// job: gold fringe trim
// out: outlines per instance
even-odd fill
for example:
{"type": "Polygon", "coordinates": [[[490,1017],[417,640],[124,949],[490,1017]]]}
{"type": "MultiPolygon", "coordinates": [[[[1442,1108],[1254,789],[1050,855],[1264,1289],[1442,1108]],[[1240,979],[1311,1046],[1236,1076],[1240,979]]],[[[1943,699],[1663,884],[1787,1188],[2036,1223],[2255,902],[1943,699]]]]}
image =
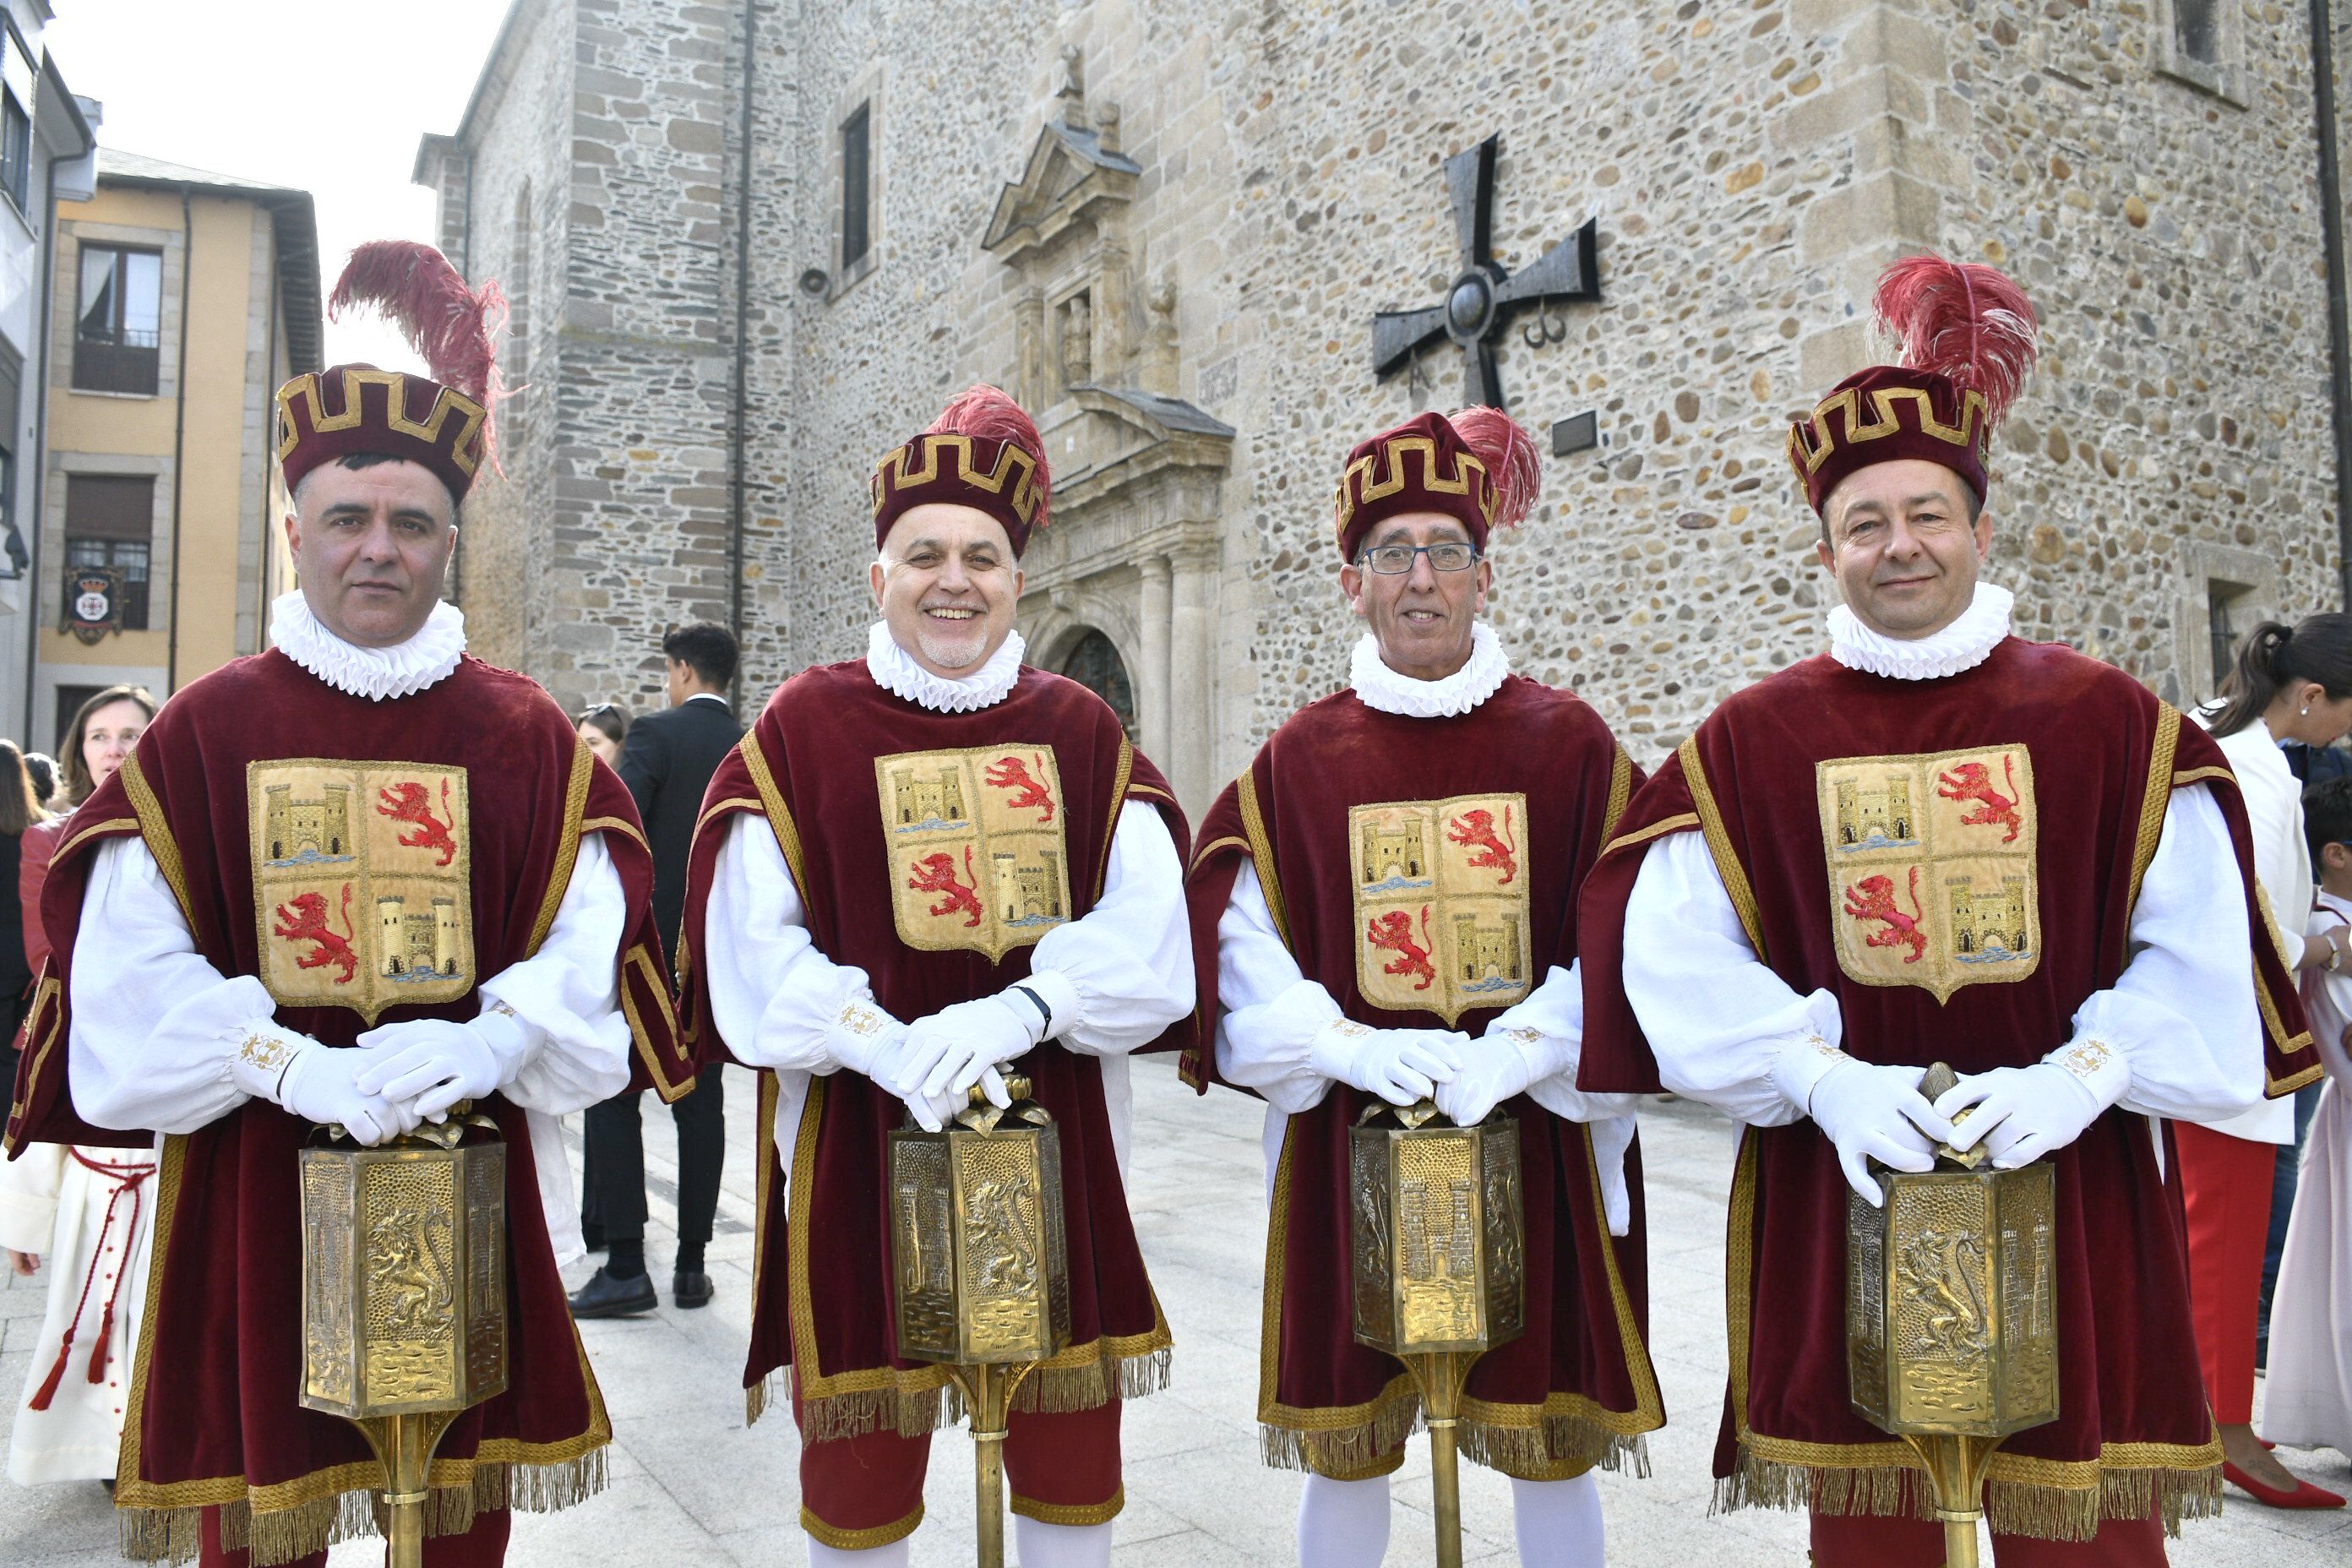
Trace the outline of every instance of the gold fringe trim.
{"type": "Polygon", "coordinates": [[[1114,1397],[1123,1401],[1138,1399],[1166,1389],[1170,1384],[1172,1347],[1165,1344],[1137,1355],[1103,1357],[1083,1366],[1058,1369],[1041,1367],[1025,1377],[1014,1393],[1010,1409],[1021,1413],[1066,1414],[1098,1408],[1114,1397]]]}
{"type": "MultiPolygon", "coordinates": [[[[431,1489],[425,1510],[427,1536],[458,1535],[469,1531],[478,1512],[510,1509],[529,1512],[550,1512],[568,1508],[604,1489],[607,1480],[606,1449],[600,1447],[573,1460],[551,1466],[475,1465],[469,1483],[431,1489]]],[[[256,1513],[245,1500],[219,1505],[220,1538],[225,1550],[249,1550],[254,1568],[290,1562],[348,1540],[383,1533],[376,1491],[362,1489],[332,1494],[289,1509],[256,1513]]],[[[126,1506],[121,1510],[119,1523],[122,1555],[132,1560],[178,1564],[194,1562],[200,1554],[202,1508],[148,1509],[126,1506]]]]}
{"type": "Polygon", "coordinates": [[[1551,1414],[1536,1426],[1503,1426],[1464,1419],[1457,1429],[1457,1445],[1464,1458],[1523,1480],[1552,1479],[1568,1470],[1580,1474],[1593,1468],[1649,1479],[1651,1469],[1644,1436],[1620,1433],[1588,1416],[1551,1414]]]}
{"type": "Polygon", "coordinates": [[[1313,1430],[1260,1423],[1261,1459],[1271,1468],[1303,1470],[1346,1479],[1376,1466],[1422,1427],[1422,1403],[1416,1392],[1377,1403],[1369,1419],[1341,1426],[1313,1430]]]}
{"type": "MultiPolygon", "coordinates": [[[[961,1394],[951,1384],[926,1388],[884,1387],[828,1395],[803,1403],[801,1424],[803,1443],[827,1441],[886,1428],[907,1436],[920,1436],[961,1421],[966,1413],[961,1394]]],[[[1025,1377],[1016,1391],[1010,1408],[1016,1413],[1066,1414],[1097,1408],[1115,1397],[1123,1401],[1145,1397],[1169,1387],[1173,1347],[1163,1345],[1136,1355],[1105,1357],[1076,1367],[1037,1369],[1025,1377]]],[[[779,1368],[745,1391],[747,1426],[758,1421],[771,1406],[785,1401],[789,1368],[779,1368]]]]}
{"type": "MultiPolygon", "coordinates": [[[[2179,1537],[2183,1520],[2218,1517],[2221,1511],[2221,1472],[2216,1468],[2103,1468],[2095,1487],[2067,1488],[1998,1479],[1987,1483],[1985,1502],[1988,1523],[1998,1533],[2078,1543],[2095,1538],[2103,1521],[2160,1518],[2167,1537],[2179,1537]]],[[[1788,1465],[1759,1460],[1743,1445],[1738,1469],[1716,1483],[1709,1515],[1750,1506],[1836,1516],[1859,1515],[1908,1517],[1930,1521],[1936,1516],[1925,1470],[1914,1465],[1860,1468],[1788,1465]]]]}

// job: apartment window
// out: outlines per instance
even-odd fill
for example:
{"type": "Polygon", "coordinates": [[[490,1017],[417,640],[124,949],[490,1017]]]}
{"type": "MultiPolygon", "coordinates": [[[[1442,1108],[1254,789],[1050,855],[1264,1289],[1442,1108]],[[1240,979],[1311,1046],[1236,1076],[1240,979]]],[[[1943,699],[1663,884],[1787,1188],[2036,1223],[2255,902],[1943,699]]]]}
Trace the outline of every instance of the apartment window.
{"type": "Polygon", "coordinates": [[[79,390],[154,395],[159,386],[162,256],[158,251],[86,243],[79,249],[79,276],[73,384],[79,390]]]}
{"type": "Polygon", "coordinates": [[[2211,690],[2217,694],[2234,666],[2238,633],[2238,609],[2252,591],[2248,585],[2216,578],[2207,581],[2207,606],[2212,676],[2211,690]]]}
{"type": "Polygon", "coordinates": [[[0,50],[0,188],[22,213],[28,202],[32,115],[37,91],[37,69],[26,44],[12,24],[5,30],[5,50],[0,50]]]}
{"type": "Polygon", "coordinates": [[[115,567],[121,580],[121,625],[124,630],[143,630],[149,627],[149,574],[153,530],[154,479],[150,476],[68,475],[68,481],[64,570],[69,584],[74,572],[94,567],[115,567]]]}
{"type": "Polygon", "coordinates": [[[866,258],[870,247],[871,102],[863,103],[841,124],[843,184],[841,269],[846,274],[866,258]]]}
{"type": "Polygon", "coordinates": [[[22,578],[30,561],[18,524],[16,505],[21,389],[21,358],[14,351],[0,343],[0,549],[5,549],[8,567],[0,573],[0,578],[22,578]]]}

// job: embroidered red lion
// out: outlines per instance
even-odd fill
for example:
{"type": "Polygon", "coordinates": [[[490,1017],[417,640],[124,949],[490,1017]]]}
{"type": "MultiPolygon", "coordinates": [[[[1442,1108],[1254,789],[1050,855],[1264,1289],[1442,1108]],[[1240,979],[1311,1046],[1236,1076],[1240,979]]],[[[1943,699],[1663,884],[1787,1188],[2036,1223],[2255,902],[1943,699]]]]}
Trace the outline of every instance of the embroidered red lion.
{"type": "Polygon", "coordinates": [[[1477,850],[1465,862],[1470,868],[1501,868],[1496,886],[1510,884],[1516,877],[1516,843],[1511,838],[1511,808],[1507,805],[1499,836],[1491,813],[1484,808],[1474,808],[1450,821],[1446,834],[1451,842],[1477,850]]]}
{"type": "MultiPolygon", "coordinates": [[[[1007,804],[1010,810],[1038,809],[1040,823],[1052,822],[1055,811],[1055,804],[1046,784],[1033,776],[1019,757],[1007,756],[990,765],[984,776],[988,785],[1021,792],[1007,804]]],[[[1042,757],[1033,757],[1041,774],[1045,771],[1042,757]]]]}
{"type": "Polygon", "coordinates": [[[1989,768],[1983,763],[1969,762],[1939,774],[1937,794],[1945,799],[1981,802],[1979,808],[1963,814],[1961,826],[2005,825],[2007,831],[2002,843],[2015,842],[2023,824],[2018,806],[2011,756],[2003,753],[2004,773],[2011,794],[2004,795],[1990,785],[1989,768]]]}
{"type": "Polygon", "coordinates": [[[1916,964],[1925,954],[1927,941],[1921,925],[1923,915],[1918,896],[1918,867],[1910,867],[1909,889],[1912,914],[1906,916],[1898,907],[1893,882],[1885,875],[1871,875],[1845,890],[1844,913],[1857,920],[1875,920],[1885,922],[1885,929],[1870,933],[1865,940],[1867,947],[1908,947],[1912,950],[1903,962],[1916,964]]]}
{"type": "Polygon", "coordinates": [[[296,958],[299,969],[320,968],[331,964],[341,969],[335,984],[349,984],[354,977],[360,958],[351,942],[355,934],[351,920],[352,885],[346,882],[341,890],[342,934],[339,935],[330,927],[326,899],[322,892],[311,891],[299,894],[289,906],[281,902],[276,909],[275,935],[287,940],[316,943],[311,951],[296,958]]]}
{"type": "Polygon", "coordinates": [[[961,911],[966,913],[965,927],[979,927],[985,912],[977,896],[977,879],[973,870],[971,847],[968,845],[964,847],[965,875],[973,879],[968,885],[957,879],[953,858],[946,852],[935,852],[912,864],[907,887],[919,892],[941,893],[941,900],[930,906],[929,912],[935,918],[961,911]]]}
{"type": "Polygon", "coordinates": [[[379,789],[378,814],[413,826],[414,831],[401,833],[397,841],[402,847],[437,851],[439,867],[450,866],[458,847],[452,835],[448,781],[445,778],[441,784],[443,821],[432,814],[429,795],[423,783],[403,782],[390,788],[379,789]]]}
{"type": "Polygon", "coordinates": [[[1373,920],[1367,927],[1366,940],[1372,948],[1395,952],[1399,956],[1384,963],[1383,973],[1393,975],[1420,975],[1413,990],[1427,991],[1438,977],[1430,958],[1428,924],[1429,908],[1424,904],[1420,911],[1422,943],[1413,942],[1412,920],[1402,910],[1392,910],[1373,920]]]}

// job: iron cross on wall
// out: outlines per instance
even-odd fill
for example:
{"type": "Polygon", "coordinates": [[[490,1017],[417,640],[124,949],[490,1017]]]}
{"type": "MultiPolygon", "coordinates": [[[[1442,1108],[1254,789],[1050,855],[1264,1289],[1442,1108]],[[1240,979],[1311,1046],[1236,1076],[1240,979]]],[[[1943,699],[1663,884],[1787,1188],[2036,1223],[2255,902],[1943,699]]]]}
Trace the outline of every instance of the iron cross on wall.
{"type": "MultiPolygon", "coordinates": [[[[1496,134],[1444,162],[1444,175],[1461,246],[1462,268],[1442,306],[1377,312],[1372,322],[1373,368],[1381,380],[1409,364],[1422,349],[1444,336],[1465,353],[1465,405],[1507,408],[1494,351],[1514,316],[1528,308],[1558,302],[1598,301],[1601,296],[1596,266],[1597,220],[1589,219],[1578,231],[1516,274],[1507,271],[1492,256],[1495,171],[1500,138],[1496,134]]],[[[1565,331],[1545,324],[1540,342],[1556,342],[1565,331]]]]}

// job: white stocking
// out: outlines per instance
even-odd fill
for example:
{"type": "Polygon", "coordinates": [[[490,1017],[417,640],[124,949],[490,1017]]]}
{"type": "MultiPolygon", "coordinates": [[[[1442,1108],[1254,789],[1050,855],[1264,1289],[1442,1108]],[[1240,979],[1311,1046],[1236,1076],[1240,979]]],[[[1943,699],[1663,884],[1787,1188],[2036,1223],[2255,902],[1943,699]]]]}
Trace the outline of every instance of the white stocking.
{"type": "Polygon", "coordinates": [[[1385,1476],[1357,1481],[1343,1481],[1310,1473],[1302,1490],[1298,1527],[1298,1557],[1300,1568],[1374,1568],[1384,1557],[1390,1536],[1390,1481],[1385,1476]]]}
{"type": "Polygon", "coordinates": [[[1056,1525],[1021,1515],[1013,1516],[1015,1558],[1020,1568],[1108,1568],[1114,1527],[1108,1521],[1087,1525],[1056,1525]]]}
{"type": "Polygon", "coordinates": [[[806,1541],[810,1568],[908,1568],[911,1536],[888,1544],[865,1550],[845,1550],[829,1546],[810,1536],[806,1541]]]}
{"type": "Polygon", "coordinates": [[[1523,1568],[1599,1568],[1604,1559],[1604,1526],[1598,1487],[1590,1470],[1582,1476],[1558,1481],[1512,1480],[1519,1562],[1523,1568]]]}

